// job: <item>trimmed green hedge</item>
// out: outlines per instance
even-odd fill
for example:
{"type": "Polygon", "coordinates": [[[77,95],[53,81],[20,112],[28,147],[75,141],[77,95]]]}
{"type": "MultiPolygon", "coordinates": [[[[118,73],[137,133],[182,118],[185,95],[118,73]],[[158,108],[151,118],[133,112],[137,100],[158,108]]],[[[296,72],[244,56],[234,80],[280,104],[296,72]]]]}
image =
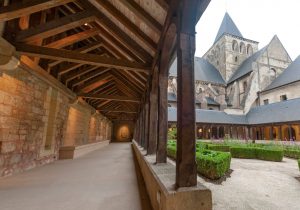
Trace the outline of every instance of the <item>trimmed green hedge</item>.
{"type": "Polygon", "coordinates": [[[202,152],[196,153],[197,169],[198,172],[202,175],[208,178],[213,179],[218,179],[223,176],[224,176],[226,172],[230,169],[231,157],[230,153],[220,152],[208,150],[203,150],[202,152]]]}
{"type": "Polygon", "coordinates": [[[218,144],[208,144],[207,148],[208,150],[221,151],[226,152],[230,152],[230,146],[226,145],[218,144]]]}
{"type": "Polygon", "coordinates": [[[300,158],[298,161],[298,166],[300,171],[300,158]]]}
{"type": "Polygon", "coordinates": [[[237,158],[254,159],[256,159],[256,151],[255,153],[256,148],[250,147],[238,146],[234,146],[236,147],[232,147],[230,148],[230,152],[232,156],[232,157],[237,158]]]}
{"type": "Polygon", "coordinates": [[[282,149],[270,148],[256,148],[256,153],[257,159],[264,160],[279,162],[281,162],[283,158],[283,154],[284,154],[282,149]]]}
{"type": "MultiPolygon", "coordinates": [[[[230,169],[231,157],[230,153],[224,152],[220,152],[208,150],[205,149],[206,145],[204,144],[197,144],[196,147],[196,152],[197,170],[200,174],[208,178],[213,179],[217,179],[223,176],[230,169]]],[[[168,142],[167,148],[167,152],[168,156],[174,159],[176,159],[176,146],[177,145],[172,142],[168,142]]]]}
{"type": "Polygon", "coordinates": [[[291,158],[298,159],[300,159],[300,150],[288,149],[284,149],[284,156],[291,158]]]}
{"type": "Polygon", "coordinates": [[[232,157],[237,158],[256,159],[271,161],[275,161],[278,162],[282,161],[283,157],[283,150],[276,148],[270,148],[252,147],[241,146],[239,147],[231,147],[230,151],[232,156],[232,157]]]}

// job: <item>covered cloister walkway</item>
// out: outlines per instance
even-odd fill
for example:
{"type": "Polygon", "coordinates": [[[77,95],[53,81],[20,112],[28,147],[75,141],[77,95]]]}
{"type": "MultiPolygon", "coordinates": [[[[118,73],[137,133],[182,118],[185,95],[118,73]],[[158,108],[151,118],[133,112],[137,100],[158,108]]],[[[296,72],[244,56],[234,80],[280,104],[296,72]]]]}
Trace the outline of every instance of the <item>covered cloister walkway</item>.
{"type": "Polygon", "coordinates": [[[88,210],[121,209],[140,210],[145,203],[145,199],[141,199],[143,194],[140,195],[133,157],[130,143],[115,143],[91,153],[78,159],[57,161],[52,164],[44,166],[0,180],[0,196],[1,210],[63,210],[88,210]]]}

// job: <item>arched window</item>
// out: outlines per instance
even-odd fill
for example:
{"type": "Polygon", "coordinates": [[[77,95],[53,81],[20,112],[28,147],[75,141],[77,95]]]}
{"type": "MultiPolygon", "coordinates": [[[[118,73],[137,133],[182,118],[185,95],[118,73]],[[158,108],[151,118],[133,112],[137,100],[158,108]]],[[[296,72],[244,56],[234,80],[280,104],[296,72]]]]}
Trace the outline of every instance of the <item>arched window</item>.
{"type": "Polygon", "coordinates": [[[244,43],[242,41],[240,44],[240,53],[245,54],[246,54],[246,47],[244,43]]]}
{"type": "Polygon", "coordinates": [[[270,80],[273,81],[276,77],[276,69],[275,68],[271,68],[270,71],[270,80]]]}
{"type": "Polygon", "coordinates": [[[251,45],[249,43],[247,46],[247,53],[248,55],[252,55],[253,53],[253,49],[251,45]]]}
{"type": "Polygon", "coordinates": [[[238,58],[239,57],[235,56],[235,62],[238,62],[238,58]]]}
{"type": "Polygon", "coordinates": [[[233,40],[232,45],[232,50],[236,52],[240,51],[239,50],[238,43],[236,40],[233,40]]]}
{"type": "Polygon", "coordinates": [[[246,92],[247,86],[247,82],[245,80],[243,83],[243,91],[246,92]]]}

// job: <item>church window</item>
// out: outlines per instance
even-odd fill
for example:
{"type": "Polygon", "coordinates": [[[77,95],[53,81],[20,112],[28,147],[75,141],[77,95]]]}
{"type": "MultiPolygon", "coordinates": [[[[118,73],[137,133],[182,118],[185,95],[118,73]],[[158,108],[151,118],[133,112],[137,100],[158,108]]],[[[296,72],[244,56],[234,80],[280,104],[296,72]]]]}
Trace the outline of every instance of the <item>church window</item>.
{"type": "Polygon", "coordinates": [[[245,80],[243,83],[243,91],[245,92],[247,88],[247,82],[245,80]]]}
{"type": "Polygon", "coordinates": [[[247,53],[248,55],[252,55],[253,53],[253,49],[251,45],[249,43],[247,46],[247,53]]]}
{"type": "Polygon", "coordinates": [[[238,62],[238,58],[239,57],[235,56],[235,62],[238,62]]]}
{"type": "Polygon", "coordinates": [[[271,77],[272,75],[275,79],[276,77],[276,69],[274,68],[272,68],[270,69],[271,73],[270,71],[271,77]]]}
{"type": "Polygon", "coordinates": [[[262,102],[264,102],[264,106],[265,105],[269,104],[269,99],[266,99],[262,102]]]}
{"type": "Polygon", "coordinates": [[[246,54],[246,47],[244,43],[242,41],[240,44],[240,53],[245,54],[246,54]]]}
{"type": "Polygon", "coordinates": [[[287,95],[281,95],[280,97],[280,101],[286,101],[287,99],[287,95]]]}
{"type": "Polygon", "coordinates": [[[239,50],[238,46],[238,42],[235,40],[233,40],[232,45],[232,50],[236,52],[240,51],[239,50]]]}

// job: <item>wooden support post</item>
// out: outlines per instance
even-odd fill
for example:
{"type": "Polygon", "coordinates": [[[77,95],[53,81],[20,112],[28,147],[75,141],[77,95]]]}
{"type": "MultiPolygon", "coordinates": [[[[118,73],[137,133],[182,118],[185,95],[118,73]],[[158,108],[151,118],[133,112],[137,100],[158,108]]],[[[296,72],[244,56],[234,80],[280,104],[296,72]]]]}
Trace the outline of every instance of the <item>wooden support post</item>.
{"type": "Polygon", "coordinates": [[[158,110],[158,136],[156,162],[159,163],[166,163],[167,157],[167,148],[168,118],[168,97],[167,93],[168,83],[168,74],[165,74],[164,70],[165,71],[169,67],[165,66],[164,66],[166,69],[162,69],[162,67],[159,71],[159,76],[158,97],[159,101],[158,110]]]}
{"type": "Polygon", "coordinates": [[[182,5],[179,7],[177,23],[177,94],[178,98],[177,103],[177,147],[176,170],[176,188],[185,187],[197,186],[197,168],[195,156],[195,152],[196,148],[195,143],[195,93],[194,68],[195,38],[195,33],[196,17],[193,17],[196,13],[194,2],[186,1],[182,1],[182,5]]]}
{"type": "Polygon", "coordinates": [[[230,124],[229,131],[229,135],[231,139],[233,139],[232,130],[232,126],[230,124]]]}
{"type": "Polygon", "coordinates": [[[155,67],[152,78],[152,82],[150,96],[150,109],[149,124],[149,128],[148,145],[147,154],[153,154],[156,152],[157,136],[158,116],[158,69],[156,68],[155,67]]]}
{"type": "Polygon", "coordinates": [[[146,151],[148,147],[149,128],[149,100],[148,93],[147,93],[145,105],[145,119],[144,121],[145,125],[144,130],[145,128],[144,139],[144,147],[146,151]]]}
{"type": "Polygon", "coordinates": [[[217,126],[216,129],[217,127],[217,137],[215,138],[219,139],[219,128],[221,127],[217,126]]]}

